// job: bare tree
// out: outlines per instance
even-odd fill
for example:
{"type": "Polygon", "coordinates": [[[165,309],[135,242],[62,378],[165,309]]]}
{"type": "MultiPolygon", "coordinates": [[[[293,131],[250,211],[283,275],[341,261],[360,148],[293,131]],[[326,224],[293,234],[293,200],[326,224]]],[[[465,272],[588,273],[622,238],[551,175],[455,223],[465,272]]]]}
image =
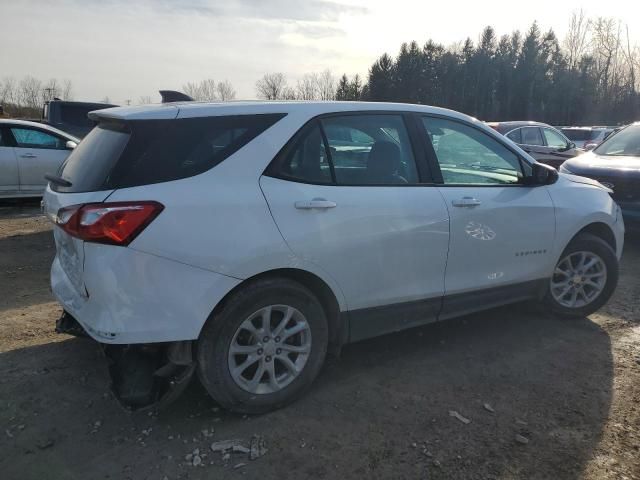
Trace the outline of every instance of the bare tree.
{"type": "Polygon", "coordinates": [[[320,100],[334,100],[336,91],[336,82],[335,78],[329,69],[326,69],[317,76],[317,87],[318,93],[320,100]]]}
{"type": "Polygon", "coordinates": [[[143,96],[140,96],[138,102],[138,104],[143,105],[147,104],[151,104],[152,102],[151,96],[147,95],[143,96]]]}
{"type": "Polygon", "coordinates": [[[598,81],[602,88],[602,92],[605,98],[610,95],[612,87],[618,83],[621,64],[620,60],[621,40],[620,23],[612,18],[599,17],[594,23],[593,32],[593,53],[596,63],[598,81]]]}
{"type": "Polygon", "coordinates": [[[16,85],[14,77],[5,77],[0,83],[0,104],[6,105],[11,103],[12,105],[17,103],[16,94],[16,85]]]}
{"type": "Polygon", "coordinates": [[[318,87],[319,83],[319,76],[315,73],[306,73],[302,78],[298,80],[296,88],[296,98],[300,100],[314,100],[318,99],[319,95],[318,87]]]}
{"type": "Polygon", "coordinates": [[[31,76],[26,76],[19,82],[18,90],[17,103],[27,108],[34,109],[38,109],[41,105],[41,99],[42,85],[41,81],[31,76]]]}
{"type": "Polygon", "coordinates": [[[280,99],[283,100],[298,100],[297,91],[293,88],[288,86],[283,89],[282,94],[280,99]]]}
{"type": "Polygon", "coordinates": [[[571,69],[577,68],[579,62],[585,53],[589,46],[592,23],[585,15],[584,11],[581,9],[572,13],[568,31],[564,41],[564,46],[566,51],[568,67],[571,69]]]}
{"type": "Polygon", "coordinates": [[[64,100],[73,100],[73,91],[72,84],[71,80],[67,79],[65,79],[61,88],[61,93],[62,97],[60,97],[64,100]]]}
{"type": "MultiPolygon", "coordinates": [[[[288,90],[294,90],[287,87],[287,82],[283,73],[266,73],[261,79],[256,82],[256,90],[258,97],[268,100],[274,100],[283,99],[285,91],[289,95],[292,93],[288,90]]],[[[295,97],[295,90],[294,95],[295,97]]]]}
{"type": "Polygon", "coordinates": [[[217,95],[220,101],[228,101],[236,99],[236,92],[232,85],[227,79],[222,82],[218,82],[216,89],[217,95]]]}
{"type": "Polygon", "coordinates": [[[58,84],[58,80],[52,77],[42,88],[42,103],[52,100],[60,97],[60,88],[58,84]]]}
{"type": "Polygon", "coordinates": [[[192,98],[199,101],[214,101],[218,99],[216,89],[216,84],[213,79],[209,78],[196,83],[194,82],[189,82],[183,86],[183,91],[192,98]]]}

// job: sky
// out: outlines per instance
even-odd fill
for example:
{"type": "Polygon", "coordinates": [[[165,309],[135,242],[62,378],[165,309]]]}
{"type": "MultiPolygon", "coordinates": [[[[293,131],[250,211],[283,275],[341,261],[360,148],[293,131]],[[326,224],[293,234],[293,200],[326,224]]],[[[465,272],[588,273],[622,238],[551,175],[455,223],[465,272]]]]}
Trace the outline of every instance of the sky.
{"type": "Polygon", "coordinates": [[[560,39],[564,38],[572,12],[581,9],[589,16],[611,16],[627,23],[633,43],[640,43],[640,2],[632,0],[592,0],[564,2],[560,0],[538,0],[531,2],[464,0],[434,2],[398,0],[263,0],[0,0],[0,27],[3,40],[0,44],[0,78],[32,75],[44,81],[52,78],[72,80],[75,100],[100,100],[108,96],[113,103],[124,103],[128,98],[135,104],[141,96],[149,95],[158,102],[160,89],[181,89],[184,84],[208,78],[231,81],[239,99],[255,99],[255,83],[265,72],[283,72],[292,86],[305,73],[330,69],[337,77],[343,73],[365,76],[371,63],[384,52],[396,56],[402,42],[415,40],[422,45],[430,38],[447,45],[469,38],[476,41],[485,25],[493,26],[499,36],[517,30],[526,31],[535,19],[543,31],[552,27],[560,39]]]}

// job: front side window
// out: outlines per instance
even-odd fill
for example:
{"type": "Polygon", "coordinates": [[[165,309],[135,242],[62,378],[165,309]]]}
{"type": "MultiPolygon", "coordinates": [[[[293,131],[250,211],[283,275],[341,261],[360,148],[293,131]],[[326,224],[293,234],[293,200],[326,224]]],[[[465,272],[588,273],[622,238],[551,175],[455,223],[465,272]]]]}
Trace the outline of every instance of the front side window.
{"type": "Polygon", "coordinates": [[[557,148],[567,148],[567,141],[560,134],[553,130],[548,128],[543,128],[543,133],[548,147],[557,148]]]}
{"type": "Polygon", "coordinates": [[[495,139],[477,129],[464,124],[449,120],[437,118],[423,117],[423,123],[431,141],[442,173],[444,184],[465,185],[489,185],[518,184],[522,176],[522,170],[518,156],[495,139]]]}
{"type": "Polygon", "coordinates": [[[65,142],[60,138],[51,134],[46,133],[42,131],[33,129],[25,128],[12,127],[11,130],[16,142],[17,147],[26,148],[53,149],[65,149],[65,142]]]}
{"type": "Polygon", "coordinates": [[[416,165],[408,134],[402,116],[390,114],[370,115],[363,114],[331,117],[320,120],[326,135],[331,162],[332,160],[336,183],[340,185],[398,185],[419,183],[416,165]]]}
{"type": "Polygon", "coordinates": [[[539,146],[543,146],[544,144],[540,130],[538,127],[526,127],[521,129],[522,140],[521,144],[526,145],[539,146]]]}

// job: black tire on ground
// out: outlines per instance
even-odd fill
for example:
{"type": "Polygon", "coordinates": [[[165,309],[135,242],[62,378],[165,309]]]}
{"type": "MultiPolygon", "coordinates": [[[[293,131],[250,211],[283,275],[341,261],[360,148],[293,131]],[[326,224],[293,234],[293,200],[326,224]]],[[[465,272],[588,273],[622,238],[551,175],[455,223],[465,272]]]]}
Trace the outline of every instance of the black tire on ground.
{"type": "Polygon", "coordinates": [[[599,256],[605,263],[607,274],[607,279],[604,287],[598,296],[589,303],[581,307],[573,308],[562,305],[554,298],[551,292],[551,279],[549,282],[545,296],[542,301],[545,308],[549,311],[557,315],[565,317],[584,317],[593,313],[602,307],[609,300],[617,285],[619,272],[618,260],[614,251],[610,245],[599,237],[585,233],[581,233],[574,238],[565,249],[560,257],[559,262],[572,253],[584,251],[593,253],[599,256]]]}
{"type": "Polygon", "coordinates": [[[281,278],[275,278],[255,281],[240,290],[227,300],[223,308],[209,319],[203,328],[197,344],[197,355],[198,371],[201,382],[210,395],[224,408],[240,413],[259,414],[280,408],[300,397],[310,386],[321,370],[326,356],[328,341],[328,329],[326,315],[319,301],[307,288],[292,280],[281,278]],[[311,331],[311,351],[302,370],[292,382],[277,392],[260,394],[248,392],[237,385],[229,370],[228,353],[235,334],[240,324],[255,312],[270,305],[288,305],[293,307],[305,316],[311,331]]]}

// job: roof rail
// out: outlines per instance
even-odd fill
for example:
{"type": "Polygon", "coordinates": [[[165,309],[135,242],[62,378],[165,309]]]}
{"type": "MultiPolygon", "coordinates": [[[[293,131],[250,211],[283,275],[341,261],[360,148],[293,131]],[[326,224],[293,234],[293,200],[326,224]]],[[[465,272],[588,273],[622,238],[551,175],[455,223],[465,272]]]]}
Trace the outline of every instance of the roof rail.
{"type": "Polygon", "coordinates": [[[161,103],[166,103],[184,101],[194,101],[193,98],[183,93],[178,91],[168,90],[160,90],[159,92],[162,98],[161,103]]]}

